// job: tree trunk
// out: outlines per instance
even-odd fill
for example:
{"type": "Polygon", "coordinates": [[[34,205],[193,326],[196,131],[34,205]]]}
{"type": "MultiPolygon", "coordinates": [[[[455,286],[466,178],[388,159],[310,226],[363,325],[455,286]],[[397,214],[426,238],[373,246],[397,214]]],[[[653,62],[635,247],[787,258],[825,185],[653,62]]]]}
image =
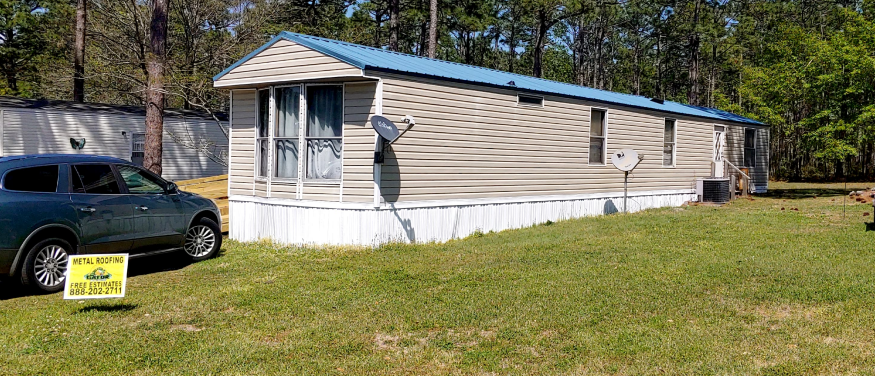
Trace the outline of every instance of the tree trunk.
{"type": "Polygon", "coordinates": [[[512,12],[513,21],[510,24],[510,28],[508,38],[508,72],[515,73],[516,50],[517,46],[517,28],[516,15],[512,12]]]}
{"type": "Polygon", "coordinates": [[[150,26],[150,50],[147,57],[148,85],[146,92],[146,133],[144,163],[144,167],[161,176],[162,170],[163,135],[164,87],[164,75],[166,55],[168,0],[154,0],[153,11],[150,26]]]}
{"type": "Polygon", "coordinates": [[[537,78],[541,78],[543,73],[542,70],[542,63],[544,50],[544,46],[546,42],[546,34],[548,30],[548,26],[546,18],[546,13],[542,10],[538,10],[538,24],[535,39],[535,44],[533,50],[533,71],[532,75],[537,78]]]}
{"type": "Polygon", "coordinates": [[[76,12],[75,40],[74,43],[74,68],[73,91],[73,100],[76,102],[84,102],[84,82],[85,38],[86,31],[87,7],[87,0],[78,0],[76,12]]]}
{"type": "Polygon", "coordinates": [[[700,0],[695,0],[695,7],[692,24],[693,30],[690,36],[690,40],[689,51],[690,55],[689,68],[689,83],[688,102],[693,105],[699,105],[699,83],[700,45],[700,38],[698,29],[700,13],[700,0]]]}
{"type": "Polygon", "coordinates": [[[634,73],[635,95],[640,95],[641,91],[641,79],[640,50],[640,35],[636,35],[636,38],[634,50],[634,66],[635,64],[634,73]]]}
{"type": "Polygon", "coordinates": [[[399,28],[398,21],[400,9],[400,0],[389,0],[389,50],[394,51],[399,51],[399,45],[398,38],[399,28]]]}
{"type": "Polygon", "coordinates": [[[438,5],[437,0],[430,0],[430,19],[429,23],[428,52],[428,58],[435,58],[437,43],[437,33],[438,5]]]}

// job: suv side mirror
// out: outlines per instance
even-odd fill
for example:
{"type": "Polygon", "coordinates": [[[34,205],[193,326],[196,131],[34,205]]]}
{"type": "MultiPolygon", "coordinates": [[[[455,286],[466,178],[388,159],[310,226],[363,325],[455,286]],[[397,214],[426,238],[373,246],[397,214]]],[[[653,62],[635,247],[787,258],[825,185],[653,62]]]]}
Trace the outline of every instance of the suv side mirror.
{"type": "Polygon", "coordinates": [[[166,194],[178,194],[179,192],[177,184],[174,183],[169,181],[166,190],[166,194]]]}

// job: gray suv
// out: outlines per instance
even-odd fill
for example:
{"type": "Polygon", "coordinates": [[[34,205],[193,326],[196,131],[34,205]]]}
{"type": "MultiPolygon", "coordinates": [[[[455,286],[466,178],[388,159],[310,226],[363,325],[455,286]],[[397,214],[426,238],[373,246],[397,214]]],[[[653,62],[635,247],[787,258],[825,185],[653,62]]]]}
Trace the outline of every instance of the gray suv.
{"type": "Polygon", "coordinates": [[[213,257],[221,247],[221,215],[214,202],[195,194],[179,191],[177,186],[134,164],[116,158],[80,155],[29,155],[0,158],[0,277],[20,279],[22,284],[46,292],[55,292],[63,289],[69,254],[129,253],[131,258],[183,250],[194,262],[213,257]]]}

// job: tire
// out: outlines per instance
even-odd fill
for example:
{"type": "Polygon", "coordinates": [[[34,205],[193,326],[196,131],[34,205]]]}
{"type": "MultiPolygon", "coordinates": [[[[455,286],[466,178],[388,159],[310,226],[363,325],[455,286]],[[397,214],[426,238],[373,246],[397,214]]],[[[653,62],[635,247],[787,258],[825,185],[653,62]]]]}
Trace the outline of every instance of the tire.
{"type": "Polygon", "coordinates": [[[21,273],[21,284],[25,287],[45,293],[54,293],[64,289],[67,268],[69,264],[69,256],[73,254],[73,248],[68,241],[58,238],[49,238],[38,243],[29,250],[24,263],[24,268],[21,273]]]}
{"type": "Polygon", "coordinates": [[[184,251],[187,256],[193,261],[199,261],[211,258],[218,254],[221,248],[222,240],[221,229],[217,223],[208,218],[201,218],[188,229],[185,236],[184,251]]]}

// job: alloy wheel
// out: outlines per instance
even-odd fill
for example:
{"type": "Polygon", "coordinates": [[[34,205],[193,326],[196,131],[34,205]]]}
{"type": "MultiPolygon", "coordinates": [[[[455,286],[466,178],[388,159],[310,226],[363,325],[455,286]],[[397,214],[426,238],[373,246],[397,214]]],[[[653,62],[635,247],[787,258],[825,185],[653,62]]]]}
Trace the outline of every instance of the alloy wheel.
{"type": "Polygon", "coordinates": [[[186,238],[184,249],[187,254],[193,257],[202,257],[210,253],[215,245],[216,241],[216,236],[212,229],[203,225],[197,225],[188,230],[186,238]]]}
{"type": "Polygon", "coordinates": [[[57,245],[49,245],[41,249],[34,260],[34,274],[39,283],[48,287],[54,287],[64,283],[69,259],[65,249],[57,245]]]}

